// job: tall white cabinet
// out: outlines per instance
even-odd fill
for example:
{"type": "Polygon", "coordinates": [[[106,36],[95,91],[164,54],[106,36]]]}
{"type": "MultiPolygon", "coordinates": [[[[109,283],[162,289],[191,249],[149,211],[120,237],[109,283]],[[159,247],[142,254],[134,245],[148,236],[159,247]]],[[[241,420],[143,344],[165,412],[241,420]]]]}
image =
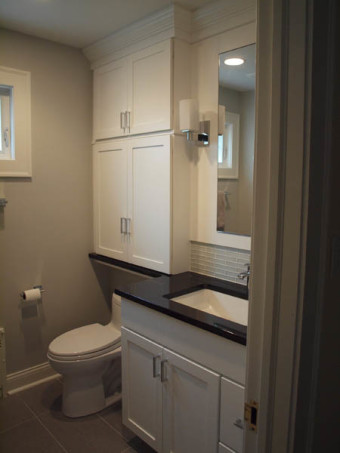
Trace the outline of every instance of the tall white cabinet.
{"type": "Polygon", "coordinates": [[[94,240],[96,253],[139,266],[166,273],[178,273],[189,269],[190,165],[190,151],[184,137],[174,133],[174,125],[177,121],[176,111],[179,98],[188,96],[189,84],[189,74],[187,70],[189,46],[181,41],[168,39],[96,68],[94,72],[94,125],[93,129],[94,143],[93,148],[94,178],[94,240]]]}

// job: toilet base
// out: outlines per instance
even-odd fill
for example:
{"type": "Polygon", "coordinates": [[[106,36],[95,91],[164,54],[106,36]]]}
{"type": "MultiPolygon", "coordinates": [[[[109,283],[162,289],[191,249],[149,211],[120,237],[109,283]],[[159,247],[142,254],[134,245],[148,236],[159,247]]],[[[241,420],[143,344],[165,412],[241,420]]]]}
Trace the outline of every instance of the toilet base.
{"type": "Polygon", "coordinates": [[[98,412],[111,405],[121,400],[121,393],[117,392],[113,395],[105,397],[104,392],[104,388],[101,375],[96,380],[93,376],[73,377],[68,379],[68,376],[64,376],[62,406],[62,412],[68,417],[74,418],[89,415],[98,412]]]}

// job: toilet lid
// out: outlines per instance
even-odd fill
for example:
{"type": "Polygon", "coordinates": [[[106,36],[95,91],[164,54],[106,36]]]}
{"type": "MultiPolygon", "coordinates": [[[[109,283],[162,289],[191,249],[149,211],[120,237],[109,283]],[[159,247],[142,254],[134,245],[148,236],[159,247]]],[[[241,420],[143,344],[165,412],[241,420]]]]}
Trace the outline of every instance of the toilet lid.
{"type": "Polygon", "coordinates": [[[74,329],[59,336],[50,343],[49,350],[52,354],[62,356],[74,356],[96,352],[110,347],[120,343],[121,337],[121,332],[116,327],[111,324],[104,326],[97,323],[74,329]]]}

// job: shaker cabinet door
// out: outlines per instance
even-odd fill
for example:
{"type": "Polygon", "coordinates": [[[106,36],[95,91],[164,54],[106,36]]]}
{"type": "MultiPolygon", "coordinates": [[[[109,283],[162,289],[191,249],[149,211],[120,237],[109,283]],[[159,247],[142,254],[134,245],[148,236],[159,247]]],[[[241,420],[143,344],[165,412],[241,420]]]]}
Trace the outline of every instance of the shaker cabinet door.
{"type": "Polygon", "coordinates": [[[134,264],[170,274],[171,220],[171,157],[170,136],[166,136],[144,137],[133,141],[131,153],[131,192],[129,196],[129,217],[131,217],[131,233],[129,237],[129,261],[134,264]]]}
{"type": "Polygon", "coordinates": [[[127,248],[127,240],[126,235],[121,232],[121,219],[127,217],[128,177],[128,153],[124,142],[116,141],[112,141],[107,144],[99,144],[94,147],[94,225],[95,247],[96,253],[120,260],[126,260],[128,255],[127,248]]]}
{"type": "Polygon", "coordinates": [[[94,71],[94,98],[93,136],[94,140],[123,136],[126,131],[124,113],[127,109],[128,89],[128,82],[127,78],[128,66],[126,59],[122,59],[115,62],[102,66],[94,71]]]}
{"type": "Polygon", "coordinates": [[[155,343],[123,327],[122,328],[122,380],[123,402],[123,423],[153,448],[157,451],[161,451],[162,421],[162,386],[159,375],[162,347],[155,343]]]}
{"type": "Polygon", "coordinates": [[[220,441],[233,450],[238,453],[242,453],[243,449],[244,423],[244,387],[223,377],[221,380],[221,403],[220,426],[220,441]]]}
{"type": "Polygon", "coordinates": [[[171,41],[169,40],[147,48],[132,55],[130,62],[130,74],[128,109],[130,112],[130,133],[135,134],[166,130],[171,129],[171,41]]]}
{"type": "Polygon", "coordinates": [[[199,453],[216,452],[218,443],[218,429],[219,395],[220,375],[194,362],[166,349],[163,349],[163,422],[163,453],[185,453],[192,452],[199,453]]]}

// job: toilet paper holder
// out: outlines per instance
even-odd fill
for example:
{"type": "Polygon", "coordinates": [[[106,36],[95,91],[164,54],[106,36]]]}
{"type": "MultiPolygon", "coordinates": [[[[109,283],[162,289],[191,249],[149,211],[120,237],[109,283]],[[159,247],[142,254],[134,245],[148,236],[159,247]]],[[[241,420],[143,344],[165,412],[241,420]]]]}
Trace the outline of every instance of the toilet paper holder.
{"type": "MultiPolygon", "coordinates": [[[[40,291],[40,293],[44,293],[46,291],[44,290],[42,285],[36,285],[31,289],[39,289],[40,291]]],[[[25,291],[23,291],[20,293],[20,297],[24,300],[25,300],[25,291]]]]}

